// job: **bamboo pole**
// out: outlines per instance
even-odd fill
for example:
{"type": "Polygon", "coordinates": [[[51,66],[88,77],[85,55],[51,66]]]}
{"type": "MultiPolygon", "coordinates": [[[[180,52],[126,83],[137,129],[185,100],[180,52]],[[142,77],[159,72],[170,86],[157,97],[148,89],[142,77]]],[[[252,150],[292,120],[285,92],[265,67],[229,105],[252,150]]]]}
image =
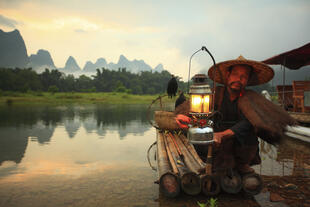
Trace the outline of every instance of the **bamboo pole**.
{"type": "Polygon", "coordinates": [[[180,192],[180,182],[178,178],[175,174],[171,172],[171,168],[169,163],[164,141],[162,133],[161,134],[158,130],[157,133],[157,159],[158,169],[159,181],[160,191],[167,197],[176,197],[180,192]]]}
{"type": "Polygon", "coordinates": [[[210,177],[205,177],[206,183],[206,185],[203,185],[204,189],[203,190],[205,194],[213,194],[213,193],[211,188],[213,183],[213,185],[217,185],[218,184],[212,181],[212,175],[211,177],[212,173],[212,145],[210,145],[212,144],[208,145],[208,151],[206,163],[206,169],[205,167],[206,173],[206,175],[210,177]]]}
{"type": "Polygon", "coordinates": [[[196,173],[192,172],[186,167],[178,153],[177,149],[170,136],[166,136],[167,142],[173,158],[175,162],[181,177],[181,186],[183,191],[187,194],[192,195],[196,195],[200,193],[201,191],[201,183],[200,178],[196,173]]]}
{"type": "Polygon", "coordinates": [[[217,195],[220,191],[220,182],[217,176],[211,175],[204,175],[201,177],[201,181],[202,191],[203,193],[208,196],[212,196],[217,195]]]}
{"type": "MultiPolygon", "coordinates": [[[[220,184],[218,179],[217,178],[217,177],[211,175],[212,171],[212,165],[209,164],[208,169],[208,173],[211,173],[209,174],[205,174],[201,176],[201,185],[202,191],[205,195],[209,196],[213,196],[218,194],[220,191],[220,184]]],[[[184,144],[195,160],[202,168],[207,169],[206,167],[206,163],[203,162],[197,153],[194,147],[184,135],[180,135],[179,137],[184,144]]],[[[208,152],[209,159],[212,154],[212,147],[208,152]]]]}
{"type": "Polygon", "coordinates": [[[212,173],[212,145],[210,145],[212,144],[208,145],[208,151],[206,163],[206,173],[207,175],[211,175],[212,173]]]}
{"type": "Polygon", "coordinates": [[[180,136],[179,136],[182,141],[188,150],[196,161],[200,166],[200,167],[205,168],[205,164],[206,165],[201,159],[197,153],[194,147],[185,136],[181,134],[180,136]]]}
{"type": "Polygon", "coordinates": [[[260,175],[254,173],[252,174],[247,174],[242,177],[242,187],[245,193],[252,196],[260,193],[263,187],[263,182],[261,177],[260,176],[260,175]]]}
{"type": "Polygon", "coordinates": [[[177,167],[177,166],[174,160],[170,149],[168,145],[167,139],[166,138],[162,139],[164,140],[166,149],[170,164],[171,164],[172,169],[175,174],[178,174],[179,173],[177,167]]]}
{"type": "Polygon", "coordinates": [[[169,132],[168,134],[173,142],[176,148],[178,153],[183,160],[184,156],[177,143],[176,142],[176,141],[173,135],[169,132]]]}
{"type": "Polygon", "coordinates": [[[185,146],[183,142],[181,141],[180,137],[176,135],[171,135],[173,136],[175,141],[179,148],[183,153],[184,159],[186,165],[189,169],[197,174],[199,174],[203,171],[204,167],[201,167],[198,163],[193,157],[186,147],[185,146]]]}
{"type": "Polygon", "coordinates": [[[226,192],[231,194],[235,194],[239,192],[242,188],[242,180],[240,175],[237,171],[233,170],[229,171],[226,171],[226,175],[222,175],[220,181],[221,189],[226,192]]]}

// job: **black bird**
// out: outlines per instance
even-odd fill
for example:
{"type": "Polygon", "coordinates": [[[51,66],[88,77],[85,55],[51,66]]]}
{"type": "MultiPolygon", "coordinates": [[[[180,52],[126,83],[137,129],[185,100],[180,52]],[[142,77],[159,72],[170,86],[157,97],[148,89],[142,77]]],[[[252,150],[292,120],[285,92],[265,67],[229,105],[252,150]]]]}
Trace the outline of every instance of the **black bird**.
{"type": "Polygon", "coordinates": [[[172,98],[172,96],[176,96],[177,90],[178,88],[178,84],[176,79],[172,74],[172,78],[169,80],[167,88],[168,97],[172,98]]]}
{"type": "Polygon", "coordinates": [[[186,97],[185,97],[183,92],[181,92],[181,93],[177,99],[175,103],[175,108],[178,108],[176,107],[182,104],[182,103],[186,101],[186,97]]]}

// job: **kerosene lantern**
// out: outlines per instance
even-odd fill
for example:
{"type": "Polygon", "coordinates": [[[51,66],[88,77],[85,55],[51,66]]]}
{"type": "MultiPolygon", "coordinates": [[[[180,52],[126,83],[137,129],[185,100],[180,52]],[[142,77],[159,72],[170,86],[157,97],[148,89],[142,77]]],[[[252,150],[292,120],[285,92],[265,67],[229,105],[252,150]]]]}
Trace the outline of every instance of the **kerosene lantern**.
{"type": "MultiPolygon", "coordinates": [[[[190,114],[193,122],[189,125],[188,136],[189,141],[194,144],[204,144],[206,145],[214,143],[213,136],[213,123],[211,119],[210,119],[214,111],[214,106],[213,101],[214,97],[214,93],[211,89],[210,85],[208,83],[206,74],[197,74],[192,78],[193,84],[189,87],[190,105],[190,114]]],[[[200,50],[197,51],[191,56],[189,66],[189,78],[190,76],[191,59],[194,55],[200,51],[204,51],[208,52],[212,59],[215,66],[215,61],[211,53],[207,49],[204,45],[200,50]]]]}
{"type": "Polygon", "coordinates": [[[213,112],[213,94],[211,89],[207,81],[207,76],[203,74],[196,74],[192,79],[193,83],[190,87],[189,91],[190,101],[190,114],[193,121],[189,128],[188,133],[188,138],[192,144],[211,144],[213,141],[213,127],[212,129],[213,122],[209,119],[209,115],[213,112]]]}

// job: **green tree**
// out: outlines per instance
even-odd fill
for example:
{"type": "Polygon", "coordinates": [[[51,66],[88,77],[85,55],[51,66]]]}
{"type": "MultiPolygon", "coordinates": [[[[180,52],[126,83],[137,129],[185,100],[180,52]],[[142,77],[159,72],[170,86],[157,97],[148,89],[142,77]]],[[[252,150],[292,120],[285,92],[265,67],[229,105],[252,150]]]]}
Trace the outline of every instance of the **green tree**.
{"type": "Polygon", "coordinates": [[[57,86],[53,85],[51,86],[49,86],[48,91],[49,92],[53,94],[59,91],[59,88],[57,86]]]}

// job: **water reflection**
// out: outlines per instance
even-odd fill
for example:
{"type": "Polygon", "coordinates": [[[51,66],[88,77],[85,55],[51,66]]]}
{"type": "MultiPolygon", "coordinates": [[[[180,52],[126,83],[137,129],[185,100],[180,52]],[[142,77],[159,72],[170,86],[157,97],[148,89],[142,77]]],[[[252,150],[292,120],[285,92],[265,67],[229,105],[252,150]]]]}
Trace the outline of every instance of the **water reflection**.
{"type": "MultiPolygon", "coordinates": [[[[34,106],[13,106],[12,107],[0,106],[0,206],[119,206],[198,206],[196,201],[206,202],[207,198],[201,195],[195,197],[183,195],[176,199],[163,198],[158,191],[158,186],[153,184],[158,175],[149,168],[146,159],[146,150],[155,140],[155,129],[150,126],[146,117],[147,105],[106,105],[34,106]]],[[[310,161],[310,146],[287,138],[280,146],[274,147],[262,141],[260,143],[260,152],[262,159],[262,164],[255,167],[255,171],[272,179],[274,175],[288,177],[309,177],[310,161]]],[[[241,195],[234,195],[220,194],[219,199],[219,206],[259,206],[255,200],[247,198],[241,195]]]]}
{"type": "Polygon", "coordinates": [[[281,144],[276,147],[267,143],[260,139],[260,153],[262,160],[261,165],[255,166],[255,170],[262,175],[279,176],[277,175],[284,176],[306,176],[310,177],[310,144],[287,137],[286,137],[281,144]]]}
{"type": "Polygon", "coordinates": [[[13,161],[16,163],[20,163],[24,155],[26,148],[28,144],[28,134],[24,132],[27,132],[27,129],[23,128],[8,127],[6,128],[0,128],[0,165],[5,161],[13,161]]]}
{"type": "Polygon", "coordinates": [[[68,136],[62,136],[65,137],[74,138],[80,129],[84,128],[88,134],[95,134],[100,138],[104,138],[108,131],[117,132],[120,139],[124,139],[129,134],[142,135],[151,128],[146,117],[147,105],[98,105],[76,106],[72,105],[64,106],[28,106],[0,106],[0,165],[5,161],[13,161],[16,163],[20,163],[23,157],[27,147],[28,141],[37,142],[42,145],[49,144],[56,128],[63,126],[68,136]]]}

